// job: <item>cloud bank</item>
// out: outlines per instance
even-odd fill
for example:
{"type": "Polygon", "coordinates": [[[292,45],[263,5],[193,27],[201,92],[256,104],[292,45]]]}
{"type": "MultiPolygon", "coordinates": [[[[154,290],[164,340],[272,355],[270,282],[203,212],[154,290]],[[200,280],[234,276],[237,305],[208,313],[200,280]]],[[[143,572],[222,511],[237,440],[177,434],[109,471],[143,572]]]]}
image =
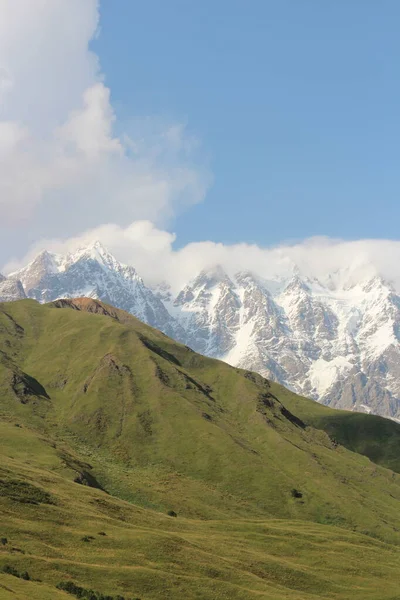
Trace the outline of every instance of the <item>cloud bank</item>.
{"type": "Polygon", "coordinates": [[[181,123],[157,123],[150,118],[136,120],[136,125],[118,136],[114,131],[121,131],[123,125],[117,123],[110,96],[110,90],[105,84],[97,56],[90,49],[90,42],[97,34],[99,22],[98,0],[0,0],[0,240],[0,253],[21,251],[21,245],[52,235],[67,237],[103,223],[114,222],[121,226],[135,219],[146,219],[165,224],[178,209],[202,201],[210,179],[206,170],[193,166],[195,146],[181,123]]]}
{"type": "Polygon", "coordinates": [[[111,223],[92,229],[67,240],[47,239],[35,244],[21,261],[10,262],[5,268],[4,272],[11,272],[25,265],[44,249],[62,254],[73,252],[98,240],[115,255],[119,261],[134,266],[149,285],[167,281],[176,292],[202,270],[221,265],[231,277],[239,271],[248,270],[265,279],[285,278],[298,271],[304,276],[334,285],[349,286],[377,275],[393,283],[400,293],[400,242],[388,240],[369,240],[347,241],[319,237],[310,239],[294,244],[284,244],[272,247],[263,247],[244,243],[229,245],[207,241],[189,244],[179,249],[173,248],[176,238],[174,234],[156,227],[149,221],[137,221],[124,228],[111,223]]]}

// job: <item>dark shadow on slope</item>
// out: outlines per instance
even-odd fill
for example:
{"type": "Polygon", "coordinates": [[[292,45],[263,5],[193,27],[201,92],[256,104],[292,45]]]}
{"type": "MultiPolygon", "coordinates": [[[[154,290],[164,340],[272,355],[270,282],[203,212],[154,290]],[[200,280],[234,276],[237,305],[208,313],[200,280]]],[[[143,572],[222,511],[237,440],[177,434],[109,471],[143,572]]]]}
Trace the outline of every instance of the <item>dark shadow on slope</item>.
{"type": "Polygon", "coordinates": [[[83,485],[108,493],[101,485],[93,475],[89,472],[84,470],[84,471],[77,473],[79,474],[75,477],[74,482],[78,484],[83,485]]]}
{"type": "Polygon", "coordinates": [[[73,457],[69,453],[64,451],[59,453],[59,458],[64,462],[67,467],[76,472],[76,475],[74,479],[75,483],[97,489],[104,492],[108,494],[107,490],[99,483],[95,476],[91,473],[92,467],[89,463],[83,462],[78,459],[73,457]]]}
{"type": "Polygon", "coordinates": [[[308,420],[311,426],[324,430],[334,440],[351,451],[367,456],[371,461],[400,473],[400,424],[380,416],[357,413],[338,411],[338,415],[331,415],[308,420]]]}
{"type": "Polygon", "coordinates": [[[181,371],[179,371],[184,378],[186,383],[186,388],[190,390],[193,386],[196,389],[208,398],[213,401],[215,401],[211,394],[212,390],[212,388],[206,384],[202,384],[197,381],[192,377],[181,371]]]}
{"type": "Polygon", "coordinates": [[[301,429],[305,429],[306,428],[306,424],[300,419],[290,412],[285,406],[281,405],[281,406],[280,410],[282,415],[293,424],[301,428],[301,429]]]}
{"type": "Polygon", "coordinates": [[[23,327],[17,323],[13,317],[6,312],[5,311],[1,311],[5,316],[11,323],[13,328],[14,328],[15,332],[18,337],[22,337],[24,335],[25,331],[23,327]]]}
{"type": "Polygon", "coordinates": [[[21,371],[13,373],[11,382],[11,386],[15,394],[20,400],[22,404],[26,404],[29,401],[30,397],[42,397],[50,400],[50,398],[45,389],[35,378],[21,371]]]}
{"type": "Polygon", "coordinates": [[[299,418],[292,413],[283,405],[279,399],[269,392],[259,394],[257,401],[257,406],[256,410],[264,416],[267,420],[270,425],[271,421],[270,417],[272,416],[274,410],[278,409],[281,415],[286,419],[296,426],[302,429],[306,429],[306,424],[299,418]],[[268,412],[272,410],[272,413],[268,412]]]}
{"type": "Polygon", "coordinates": [[[161,357],[170,362],[178,366],[181,366],[181,364],[177,358],[151,340],[140,335],[138,337],[144,346],[151,351],[157,354],[161,357]]]}

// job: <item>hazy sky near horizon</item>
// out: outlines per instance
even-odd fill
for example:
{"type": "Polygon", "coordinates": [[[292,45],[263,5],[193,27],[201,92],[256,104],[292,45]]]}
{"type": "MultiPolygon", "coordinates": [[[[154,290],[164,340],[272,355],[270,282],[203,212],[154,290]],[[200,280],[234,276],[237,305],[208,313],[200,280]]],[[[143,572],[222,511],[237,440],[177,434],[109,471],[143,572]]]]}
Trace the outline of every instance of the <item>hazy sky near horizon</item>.
{"type": "Polygon", "coordinates": [[[319,236],[351,240],[371,238],[399,240],[400,192],[399,150],[400,40],[398,33],[400,6],[397,0],[340,0],[330,3],[313,0],[205,0],[198,2],[171,0],[0,0],[0,266],[13,259],[22,259],[30,247],[48,239],[64,240],[108,224],[127,229],[136,220],[149,220],[164,231],[176,233],[174,248],[205,240],[227,244],[246,243],[269,247],[319,236]]]}

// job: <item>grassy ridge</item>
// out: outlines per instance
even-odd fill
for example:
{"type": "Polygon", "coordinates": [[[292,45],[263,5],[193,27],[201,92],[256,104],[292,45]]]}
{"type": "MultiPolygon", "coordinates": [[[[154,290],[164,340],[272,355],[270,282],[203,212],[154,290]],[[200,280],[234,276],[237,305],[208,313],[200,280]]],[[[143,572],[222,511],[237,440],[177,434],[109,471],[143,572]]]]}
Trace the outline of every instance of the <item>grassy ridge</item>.
{"type": "MultiPolygon", "coordinates": [[[[0,534],[10,541],[0,548],[0,565],[13,564],[18,571],[26,570],[41,582],[25,582],[9,575],[0,575],[0,598],[14,598],[12,590],[32,588],[31,598],[41,589],[65,579],[102,592],[142,598],[269,598],[273,599],[344,598],[395,599],[400,560],[399,476],[338,444],[322,429],[309,402],[255,375],[200,356],[122,312],[93,302],[79,310],[59,309],[29,301],[0,305],[0,432],[2,459],[0,465],[0,504],[5,517],[0,534]],[[168,509],[178,513],[177,519],[166,516],[168,509]],[[382,579],[388,582],[382,593],[382,579]]],[[[66,594],[55,590],[54,599],[66,594]]]]}

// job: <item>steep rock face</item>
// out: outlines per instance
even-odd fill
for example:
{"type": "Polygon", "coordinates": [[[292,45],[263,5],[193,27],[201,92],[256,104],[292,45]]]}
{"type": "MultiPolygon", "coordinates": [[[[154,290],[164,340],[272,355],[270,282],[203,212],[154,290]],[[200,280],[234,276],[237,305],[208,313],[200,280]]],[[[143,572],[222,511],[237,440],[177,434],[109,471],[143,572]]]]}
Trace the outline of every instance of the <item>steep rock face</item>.
{"type": "Polygon", "coordinates": [[[265,280],[247,271],[228,275],[221,266],[199,273],[178,292],[172,290],[166,281],[150,289],[132,267],[120,263],[98,242],[65,257],[43,252],[29,265],[0,283],[0,298],[2,286],[16,286],[7,299],[17,299],[24,292],[18,284],[20,279],[27,296],[45,302],[63,298],[87,297],[97,299],[123,309],[203,354],[222,359],[233,365],[256,371],[291,388],[295,391],[335,407],[376,413],[400,420],[400,299],[393,287],[379,276],[359,277],[346,273],[329,273],[324,280],[309,279],[298,272],[290,272],[286,278],[265,280]]]}
{"type": "MultiPolygon", "coordinates": [[[[237,274],[235,278],[237,294],[240,299],[240,325],[233,350],[223,357],[228,362],[244,368],[255,370],[268,377],[281,382],[286,381],[287,377],[284,360],[280,364],[277,360],[278,356],[282,357],[283,341],[287,334],[287,320],[263,281],[247,272],[237,274]]],[[[290,352],[291,359],[295,359],[290,352]]]]}
{"type": "Polygon", "coordinates": [[[283,281],[264,281],[250,273],[239,273],[230,279],[220,268],[217,273],[203,273],[184,288],[175,301],[175,318],[181,323],[187,334],[186,342],[196,350],[222,359],[236,366],[256,371],[320,402],[340,408],[376,413],[400,419],[400,299],[390,285],[379,277],[347,285],[323,285],[320,281],[307,279],[296,274],[283,281]]]}
{"type": "Polygon", "coordinates": [[[10,280],[6,278],[0,274],[0,302],[5,302],[18,300],[26,298],[26,295],[22,283],[18,280],[10,280]]]}
{"type": "Polygon", "coordinates": [[[219,267],[209,272],[203,272],[197,277],[179,293],[170,310],[176,314],[185,333],[185,343],[197,351],[213,357],[218,357],[229,351],[235,345],[235,336],[239,327],[239,313],[240,301],[235,292],[233,283],[221,268],[219,267]]]}

